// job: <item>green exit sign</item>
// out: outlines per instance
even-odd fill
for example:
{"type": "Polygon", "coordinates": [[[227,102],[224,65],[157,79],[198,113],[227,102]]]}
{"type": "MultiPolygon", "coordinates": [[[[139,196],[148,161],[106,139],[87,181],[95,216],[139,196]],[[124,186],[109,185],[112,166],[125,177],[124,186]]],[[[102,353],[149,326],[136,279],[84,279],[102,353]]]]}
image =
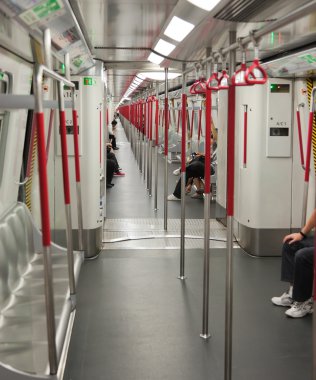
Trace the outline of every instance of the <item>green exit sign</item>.
{"type": "Polygon", "coordinates": [[[94,85],[96,84],[96,80],[90,77],[84,77],[83,80],[83,84],[86,85],[94,85]]]}

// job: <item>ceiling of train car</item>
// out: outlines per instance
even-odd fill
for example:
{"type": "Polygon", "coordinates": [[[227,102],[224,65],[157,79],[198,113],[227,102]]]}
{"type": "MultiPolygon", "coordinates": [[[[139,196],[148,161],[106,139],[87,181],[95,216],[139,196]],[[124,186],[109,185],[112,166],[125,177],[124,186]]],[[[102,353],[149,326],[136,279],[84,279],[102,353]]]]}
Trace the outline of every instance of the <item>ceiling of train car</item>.
{"type": "MultiPolygon", "coordinates": [[[[311,2],[307,0],[298,2],[290,0],[222,0],[210,13],[196,7],[186,0],[73,0],[69,3],[76,3],[81,12],[88,37],[94,50],[95,57],[104,60],[108,70],[109,88],[115,102],[119,101],[137,73],[146,70],[157,70],[167,66],[175,70],[181,70],[182,62],[165,59],[159,66],[148,61],[149,49],[154,47],[174,14],[197,25],[193,31],[181,42],[177,43],[175,48],[170,57],[180,60],[197,61],[206,57],[206,48],[211,48],[215,51],[228,46],[228,35],[230,30],[236,31],[238,37],[247,36],[251,30],[258,30],[265,25],[286,15],[301,6],[311,2]]],[[[285,50],[310,43],[315,40],[316,32],[316,15],[309,15],[299,21],[275,31],[262,38],[260,45],[262,58],[280,53],[285,50]]],[[[250,43],[247,59],[252,59],[252,47],[250,43]]],[[[175,41],[164,36],[165,40],[171,43],[175,41]]],[[[147,86],[148,82],[143,82],[142,86],[147,86]]]]}
{"type": "MultiPolygon", "coordinates": [[[[56,17],[52,19],[51,4],[59,4],[71,19],[72,13],[68,11],[69,4],[80,26],[77,32],[82,32],[87,44],[94,58],[104,61],[108,77],[109,91],[114,102],[119,102],[137,74],[146,71],[163,70],[164,67],[169,67],[169,71],[181,71],[184,61],[189,66],[204,59],[211,51],[217,52],[229,45],[229,31],[236,32],[236,36],[242,38],[248,36],[250,31],[258,30],[300,8],[316,2],[309,0],[218,0],[218,4],[210,11],[206,11],[192,4],[192,0],[25,0],[18,2],[14,0],[2,0],[0,4],[0,9],[4,9],[2,5],[6,5],[6,14],[25,24],[21,17],[27,10],[27,14],[36,7],[50,9],[49,17],[43,16],[43,23],[50,19],[56,29],[56,36],[60,37],[57,26],[61,23],[62,9],[55,13],[56,17]],[[196,26],[180,43],[163,34],[174,15],[196,26]],[[175,48],[159,65],[148,61],[148,57],[161,37],[175,48]],[[17,3],[24,5],[21,9],[17,7],[17,3]]],[[[269,66],[270,71],[281,76],[293,75],[293,67],[288,62],[289,58],[283,57],[282,54],[309,44],[308,49],[316,42],[316,13],[307,13],[304,17],[286,26],[278,28],[260,39],[260,58],[265,59],[278,56],[283,59],[269,66]]],[[[297,67],[301,75],[310,75],[310,69],[316,68],[316,52],[310,50],[305,54],[297,55],[297,67]],[[305,66],[300,63],[303,58],[305,66]]],[[[251,42],[247,47],[247,60],[253,60],[253,47],[251,42]]],[[[143,87],[147,87],[149,83],[146,79],[136,91],[143,87]]],[[[199,0],[204,4],[215,0],[199,0]]],[[[192,72],[189,79],[197,74],[192,72]]],[[[69,40],[69,33],[64,37],[69,40]]],[[[240,60],[239,52],[236,60],[240,60]]]]}

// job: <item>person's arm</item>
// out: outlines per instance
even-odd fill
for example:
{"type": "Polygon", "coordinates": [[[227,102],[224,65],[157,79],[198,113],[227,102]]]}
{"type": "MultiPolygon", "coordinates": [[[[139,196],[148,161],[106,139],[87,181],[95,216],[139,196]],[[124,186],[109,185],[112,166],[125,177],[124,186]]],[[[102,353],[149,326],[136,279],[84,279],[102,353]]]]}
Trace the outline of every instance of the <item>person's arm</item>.
{"type": "Polygon", "coordinates": [[[287,242],[290,244],[295,243],[293,242],[299,241],[306,237],[309,233],[316,225],[316,210],[315,208],[313,212],[307,221],[305,225],[301,230],[301,231],[297,233],[293,233],[288,235],[284,237],[283,241],[284,243],[287,242]]]}

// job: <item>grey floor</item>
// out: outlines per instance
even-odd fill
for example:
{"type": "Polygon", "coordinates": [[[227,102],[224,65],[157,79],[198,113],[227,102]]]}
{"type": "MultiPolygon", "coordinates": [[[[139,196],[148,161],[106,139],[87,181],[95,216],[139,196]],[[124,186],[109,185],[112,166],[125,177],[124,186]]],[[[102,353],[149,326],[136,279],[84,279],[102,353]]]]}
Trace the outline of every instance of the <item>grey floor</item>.
{"type": "MultiPolygon", "coordinates": [[[[186,249],[186,271],[187,279],[183,282],[177,279],[179,272],[179,249],[155,249],[148,243],[148,249],[143,249],[105,246],[98,259],[85,262],[79,279],[77,312],[69,352],[64,379],[69,380],[220,380],[224,379],[225,296],[225,248],[212,247],[210,251],[210,311],[209,322],[211,338],[205,342],[199,336],[202,326],[202,289],[203,249],[186,249]]],[[[252,258],[236,248],[234,254],[233,348],[232,380],[311,380],[312,344],[311,340],[312,320],[310,316],[296,320],[285,317],[283,308],[273,306],[270,301],[271,296],[279,294],[285,289],[279,280],[280,258],[252,258]]],[[[135,227],[137,218],[147,218],[150,226],[155,218],[161,219],[161,209],[157,217],[152,209],[152,201],[147,195],[137,171],[127,142],[119,130],[119,135],[124,143],[119,151],[120,164],[127,173],[127,177],[115,179],[115,187],[107,191],[108,197],[108,229],[112,228],[117,220],[117,230],[123,231],[122,222],[126,219],[126,231],[135,233],[139,228],[135,227]]],[[[188,208],[191,219],[203,217],[203,202],[188,199],[188,208]]],[[[179,218],[180,203],[170,205],[171,218],[179,218]]]]}

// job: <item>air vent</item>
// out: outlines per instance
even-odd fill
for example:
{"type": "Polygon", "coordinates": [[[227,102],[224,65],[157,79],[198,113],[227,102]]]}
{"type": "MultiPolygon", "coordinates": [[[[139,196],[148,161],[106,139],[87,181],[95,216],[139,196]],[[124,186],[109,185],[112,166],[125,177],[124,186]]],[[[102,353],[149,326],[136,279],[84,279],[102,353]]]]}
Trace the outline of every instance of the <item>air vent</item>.
{"type": "Polygon", "coordinates": [[[266,20],[258,20],[260,12],[267,9],[270,5],[274,5],[280,0],[233,0],[228,3],[223,9],[214,16],[214,18],[228,21],[239,22],[269,21],[272,19],[266,20]]]}

